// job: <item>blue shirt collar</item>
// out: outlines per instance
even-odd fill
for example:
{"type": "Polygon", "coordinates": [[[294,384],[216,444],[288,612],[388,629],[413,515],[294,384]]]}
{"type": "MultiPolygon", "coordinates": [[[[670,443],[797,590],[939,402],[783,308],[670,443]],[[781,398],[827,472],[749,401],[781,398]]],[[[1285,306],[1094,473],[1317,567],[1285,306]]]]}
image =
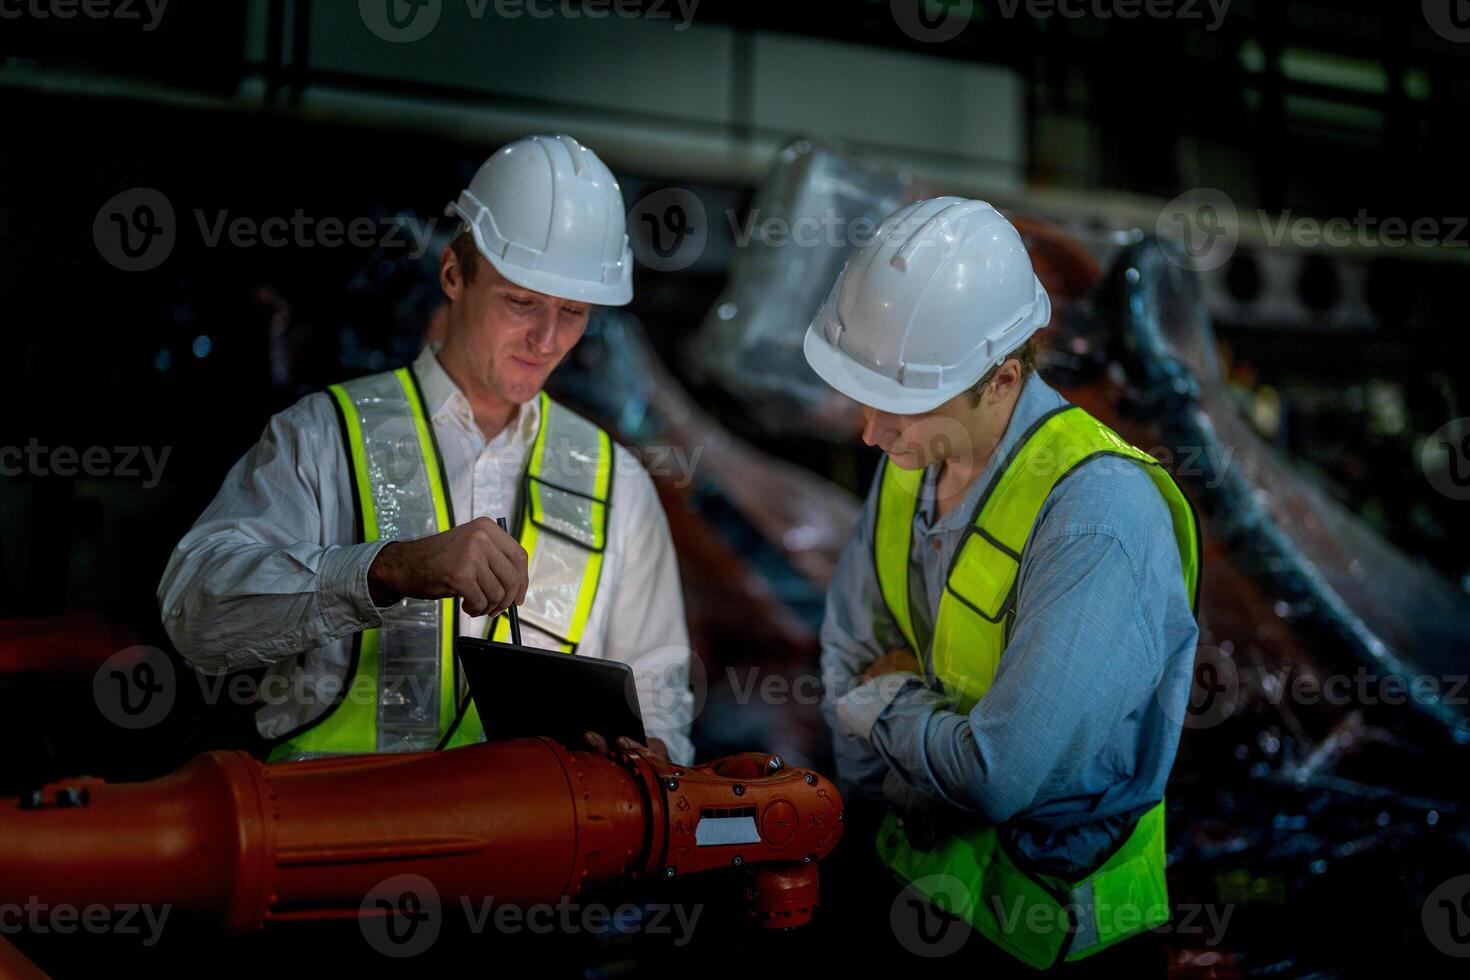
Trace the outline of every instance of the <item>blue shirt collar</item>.
{"type": "Polygon", "coordinates": [[[1026,379],[1002,438],[981,472],[968,489],[964,501],[936,524],[933,520],[936,489],[941,464],[935,463],[926,468],[920,500],[919,512],[927,529],[954,530],[969,525],[981,495],[990,483],[999,466],[1003,464],[1021,439],[1040,418],[1069,403],[1033,370],[1026,379]]]}

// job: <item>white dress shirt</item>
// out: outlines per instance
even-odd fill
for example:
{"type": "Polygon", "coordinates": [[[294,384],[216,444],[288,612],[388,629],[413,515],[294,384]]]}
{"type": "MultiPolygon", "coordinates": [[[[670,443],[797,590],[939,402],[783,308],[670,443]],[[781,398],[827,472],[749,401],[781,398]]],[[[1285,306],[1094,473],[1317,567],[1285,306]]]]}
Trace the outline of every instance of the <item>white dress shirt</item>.
{"type": "MultiPolygon", "coordinates": [[[[271,419],[261,438],[231,470],[214,500],[172,553],[158,591],[163,623],[177,649],[198,671],[217,673],[269,665],[255,720],[262,736],[275,739],[318,714],[321,699],[289,697],[290,690],[316,691],[318,681],[343,677],[350,663],[352,634],[382,625],[382,615],[369,594],[367,571],[385,541],[355,544],[353,482],[336,412],[328,394],[315,392],[271,419]]],[[[616,443],[608,529],[600,583],[577,654],[623,661],[633,667],[648,736],[663,739],[674,762],[691,764],[693,696],[688,685],[689,644],[676,559],[666,519],[649,475],[635,455],[616,443]]],[[[470,403],[441,367],[434,350],[426,348],[413,364],[443,457],[456,523],[503,516],[514,525],[522,475],[541,420],[537,399],[522,405],[507,427],[488,442],[476,425],[470,403]]],[[[523,644],[558,650],[557,640],[523,622],[523,644]]],[[[461,614],[460,635],[485,636],[488,620],[461,614]]]]}

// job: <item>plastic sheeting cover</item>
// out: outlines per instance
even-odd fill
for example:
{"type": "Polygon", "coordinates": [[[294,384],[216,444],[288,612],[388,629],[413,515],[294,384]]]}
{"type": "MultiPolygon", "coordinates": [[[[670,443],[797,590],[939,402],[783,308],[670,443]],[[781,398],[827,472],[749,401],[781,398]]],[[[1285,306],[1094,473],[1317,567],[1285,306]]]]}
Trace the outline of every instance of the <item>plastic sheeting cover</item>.
{"type": "Polygon", "coordinates": [[[607,421],[620,438],[641,449],[655,477],[664,472],[685,486],[696,478],[713,484],[810,582],[825,586],[856,522],[860,505],[848,492],[799,466],[767,455],[732,435],[699,407],[654,353],[638,320],[629,314],[600,308],[570,363],[558,370],[557,383],[576,391],[576,401],[607,421]]]}
{"type": "Polygon", "coordinates": [[[801,350],[805,332],[849,256],[870,237],[880,220],[909,200],[916,189],[908,173],[872,166],[837,148],[802,139],[791,142],[780,151],[774,167],[758,191],[744,226],[752,235],[735,253],[728,285],[702,324],[693,353],[694,365],[721,386],[747,402],[751,416],[771,432],[799,430],[835,440],[849,439],[858,428],[856,404],[832,391],[808,366],[801,350]]]}
{"type": "Polygon", "coordinates": [[[1291,465],[1248,426],[1228,396],[1215,355],[1215,340],[1197,278],[1167,244],[1150,238],[1126,250],[1118,259],[1123,308],[1121,322],[1124,338],[1138,356],[1144,375],[1145,405],[1157,413],[1174,448],[1199,451],[1204,497],[1236,555],[1290,601],[1283,613],[1315,617],[1337,635],[1380,681],[1391,675],[1424,683],[1417,694],[1410,684],[1403,696],[1450,726],[1460,740],[1470,739],[1465,697],[1455,686],[1470,665],[1470,599],[1423,561],[1404,554],[1291,465]]]}

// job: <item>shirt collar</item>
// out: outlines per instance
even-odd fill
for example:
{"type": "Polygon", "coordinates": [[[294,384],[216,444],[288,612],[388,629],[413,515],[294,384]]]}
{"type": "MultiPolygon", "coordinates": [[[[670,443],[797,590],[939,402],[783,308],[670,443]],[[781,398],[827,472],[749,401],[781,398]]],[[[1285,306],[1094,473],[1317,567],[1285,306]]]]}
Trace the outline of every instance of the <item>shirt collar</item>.
{"type": "MultiPolygon", "coordinates": [[[[1004,433],[981,473],[968,489],[963,503],[944,516],[937,526],[948,528],[969,525],[980,497],[992,480],[997,468],[1005,462],[1020,441],[1044,415],[1067,404],[1066,400],[1033,370],[1025,380],[1004,433]]],[[[934,498],[940,467],[938,463],[926,468],[921,502],[926,522],[933,528],[934,498]]]]}
{"type": "MultiPolygon", "coordinates": [[[[469,432],[479,433],[470,402],[446,372],[438,358],[439,344],[425,345],[413,363],[412,368],[418,380],[425,404],[425,412],[434,420],[455,419],[462,423],[469,432]]],[[[496,438],[509,438],[519,442],[533,442],[538,430],[540,419],[540,400],[538,396],[520,405],[516,416],[496,438]]]]}

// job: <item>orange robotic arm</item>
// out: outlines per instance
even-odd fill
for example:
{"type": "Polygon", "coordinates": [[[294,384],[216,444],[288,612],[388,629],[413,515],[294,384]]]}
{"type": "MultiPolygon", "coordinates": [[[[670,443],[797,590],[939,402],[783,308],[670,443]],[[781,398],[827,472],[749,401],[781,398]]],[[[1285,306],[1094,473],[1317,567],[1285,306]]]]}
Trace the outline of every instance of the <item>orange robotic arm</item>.
{"type": "Polygon", "coordinates": [[[806,922],[816,901],[817,860],[829,854],[841,836],[843,805],[833,784],[810,770],[787,768],[772,756],[751,754],[696,767],[677,767],[641,750],[600,754],[568,751],[549,739],[523,739],[432,753],[353,756],[264,765],[242,752],[206,752],[171,775],[144,783],[112,784],[89,778],[60,781],[0,803],[0,839],[12,843],[0,868],[0,901],[35,896],[47,903],[164,904],[218,921],[229,932],[249,931],[268,921],[356,916],[368,892],[390,876],[417,873],[432,882],[441,896],[491,897],[506,904],[529,904],[573,896],[586,887],[735,866],[760,865],[747,890],[751,911],[763,925],[784,926],[806,922]]]}

